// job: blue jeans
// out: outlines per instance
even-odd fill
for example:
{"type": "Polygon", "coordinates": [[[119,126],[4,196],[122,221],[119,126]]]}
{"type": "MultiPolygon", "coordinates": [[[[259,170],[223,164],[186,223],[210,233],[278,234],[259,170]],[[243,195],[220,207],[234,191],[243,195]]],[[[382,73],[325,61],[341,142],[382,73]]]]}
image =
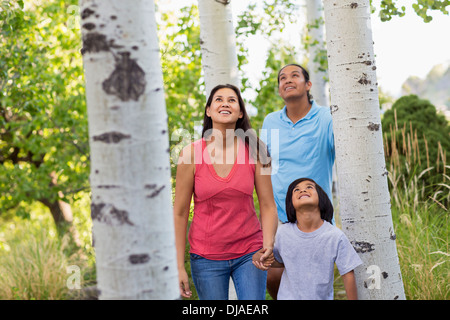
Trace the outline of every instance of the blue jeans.
{"type": "Polygon", "coordinates": [[[228,260],[210,260],[195,254],[190,253],[191,270],[192,278],[200,300],[228,300],[229,280],[231,276],[235,285],[236,293],[239,300],[265,300],[265,292],[266,288],[267,272],[257,269],[252,263],[252,258],[254,251],[239,258],[228,260]]]}

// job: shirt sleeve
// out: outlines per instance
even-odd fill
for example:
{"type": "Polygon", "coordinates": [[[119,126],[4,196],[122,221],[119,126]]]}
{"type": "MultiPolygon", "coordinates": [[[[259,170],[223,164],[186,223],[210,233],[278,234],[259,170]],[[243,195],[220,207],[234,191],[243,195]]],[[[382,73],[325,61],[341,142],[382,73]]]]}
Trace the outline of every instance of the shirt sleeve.
{"type": "Polygon", "coordinates": [[[342,234],[338,246],[338,250],[336,260],[335,262],[340,274],[343,275],[353,270],[358,266],[362,264],[362,261],[349,241],[345,235],[346,234],[342,234]]]}

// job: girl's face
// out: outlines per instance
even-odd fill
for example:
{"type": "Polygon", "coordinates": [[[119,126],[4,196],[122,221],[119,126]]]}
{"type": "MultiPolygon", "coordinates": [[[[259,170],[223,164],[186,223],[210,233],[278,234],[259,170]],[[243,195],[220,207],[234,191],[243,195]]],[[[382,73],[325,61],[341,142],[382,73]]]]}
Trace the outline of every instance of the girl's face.
{"type": "Polygon", "coordinates": [[[319,199],[315,184],[311,181],[305,180],[296,185],[293,191],[292,196],[292,203],[295,209],[298,209],[304,206],[319,206],[319,199]]]}
{"type": "Polygon", "coordinates": [[[238,119],[243,117],[243,114],[240,109],[239,101],[237,95],[233,89],[227,88],[222,88],[215,92],[210,106],[206,110],[207,116],[211,117],[213,123],[221,123],[225,124],[232,123],[236,123],[238,119]]]}

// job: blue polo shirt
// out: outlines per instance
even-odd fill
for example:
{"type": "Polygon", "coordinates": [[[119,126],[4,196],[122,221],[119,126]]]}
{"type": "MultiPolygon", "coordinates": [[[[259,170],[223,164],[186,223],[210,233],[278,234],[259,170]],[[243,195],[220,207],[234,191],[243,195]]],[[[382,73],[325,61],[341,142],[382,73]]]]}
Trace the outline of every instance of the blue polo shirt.
{"type": "Polygon", "coordinates": [[[334,136],[332,125],[332,119],[329,108],[319,106],[313,101],[312,107],[306,116],[295,123],[290,120],[286,113],[286,106],[281,110],[268,114],[264,121],[260,137],[267,145],[272,159],[272,174],[271,178],[279,219],[283,222],[288,221],[285,209],[285,199],[288,188],[291,182],[299,178],[311,178],[322,187],[332,202],[332,169],[335,158],[334,136]]]}

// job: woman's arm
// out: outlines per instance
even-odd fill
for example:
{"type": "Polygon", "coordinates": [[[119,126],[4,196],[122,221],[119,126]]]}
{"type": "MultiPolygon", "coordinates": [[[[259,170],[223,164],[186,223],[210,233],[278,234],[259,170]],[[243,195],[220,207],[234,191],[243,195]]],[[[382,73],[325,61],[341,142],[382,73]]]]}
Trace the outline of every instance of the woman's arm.
{"type": "Polygon", "coordinates": [[[188,276],[184,264],[186,244],[186,236],[188,220],[194,185],[194,172],[195,168],[194,157],[194,149],[192,144],[183,149],[180,154],[177,168],[174,207],[174,219],[175,237],[177,256],[177,261],[179,277],[179,282],[180,294],[184,297],[189,298],[192,294],[189,287],[188,276]]]}
{"type": "Polygon", "coordinates": [[[262,164],[258,161],[256,165],[255,176],[255,187],[259,203],[261,224],[263,233],[263,249],[266,249],[261,257],[261,261],[263,261],[269,257],[273,250],[276,232],[278,224],[278,219],[276,205],[274,199],[270,172],[270,168],[263,168],[262,164]]]}
{"type": "Polygon", "coordinates": [[[354,272],[353,270],[349,272],[343,275],[342,274],[342,278],[344,283],[344,287],[346,291],[348,301],[349,300],[358,300],[357,293],[356,281],[355,279],[354,272]]]}

